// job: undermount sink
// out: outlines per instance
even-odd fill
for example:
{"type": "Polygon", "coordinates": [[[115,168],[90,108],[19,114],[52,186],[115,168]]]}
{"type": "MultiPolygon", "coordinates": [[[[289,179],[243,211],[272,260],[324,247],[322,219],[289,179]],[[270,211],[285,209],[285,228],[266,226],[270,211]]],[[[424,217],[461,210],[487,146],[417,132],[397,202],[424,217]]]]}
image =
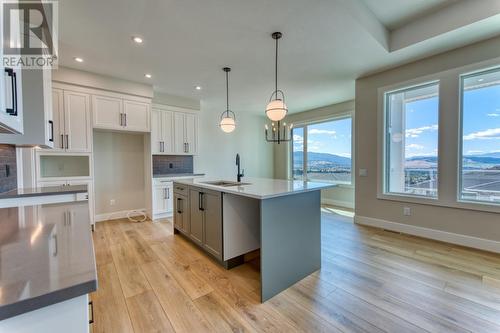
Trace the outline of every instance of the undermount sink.
{"type": "Polygon", "coordinates": [[[216,181],[212,181],[202,182],[205,184],[217,186],[227,187],[238,186],[246,185],[250,185],[250,183],[246,183],[230,181],[218,180],[216,181]]]}

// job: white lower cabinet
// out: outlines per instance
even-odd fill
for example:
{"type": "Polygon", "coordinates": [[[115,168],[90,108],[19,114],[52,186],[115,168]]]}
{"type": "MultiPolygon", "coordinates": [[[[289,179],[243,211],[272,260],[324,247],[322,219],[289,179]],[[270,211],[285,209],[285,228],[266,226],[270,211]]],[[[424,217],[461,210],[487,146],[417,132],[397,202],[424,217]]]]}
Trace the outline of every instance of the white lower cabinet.
{"type": "Polygon", "coordinates": [[[155,181],[153,189],[153,219],[155,219],[172,216],[173,210],[173,181],[155,181]]]}
{"type": "Polygon", "coordinates": [[[90,221],[90,225],[93,226],[95,222],[95,218],[93,190],[93,184],[92,180],[78,180],[66,179],[68,180],[46,181],[38,181],[38,187],[64,186],[77,185],[87,185],[87,193],[85,197],[80,197],[81,200],[88,200],[89,210],[90,221]]]}

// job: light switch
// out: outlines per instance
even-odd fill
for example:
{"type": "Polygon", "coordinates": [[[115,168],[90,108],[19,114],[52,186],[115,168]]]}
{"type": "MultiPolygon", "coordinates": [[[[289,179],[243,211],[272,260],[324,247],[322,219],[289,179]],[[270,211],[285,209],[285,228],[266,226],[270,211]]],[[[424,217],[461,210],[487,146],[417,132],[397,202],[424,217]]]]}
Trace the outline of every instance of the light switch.
{"type": "Polygon", "coordinates": [[[368,173],[367,169],[359,169],[359,176],[362,177],[367,177],[368,173]]]}

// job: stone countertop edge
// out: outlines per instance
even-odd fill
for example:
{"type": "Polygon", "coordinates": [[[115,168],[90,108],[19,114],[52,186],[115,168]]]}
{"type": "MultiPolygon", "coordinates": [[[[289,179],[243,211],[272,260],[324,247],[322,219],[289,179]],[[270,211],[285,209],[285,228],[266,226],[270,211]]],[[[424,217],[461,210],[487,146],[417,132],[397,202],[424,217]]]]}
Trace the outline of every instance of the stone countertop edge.
{"type": "Polygon", "coordinates": [[[255,178],[250,178],[242,181],[242,185],[238,186],[232,186],[228,187],[209,184],[205,184],[206,181],[216,181],[219,179],[205,178],[201,179],[182,179],[176,180],[173,182],[185,185],[217,191],[228,194],[238,195],[260,200],[264,200],[291,195],[316,191],[337,187],[338,184],[317,182],[304,182],[315,186],[313,187],[297,189],[275,190],[272,193],[256,193],[259,184],[253,184],[252,181],[263,182],[287,183],[300,182],[297,181],[273,179],[255,178]],[[251,191],[245,192],[245,186],[251,191]]]}
{"type": "Polygon", "coordinates": [[[58,290],[42,295],[20,301],[0,307],[0,320],[3,320],[51,305],[93,292],[97,290],[97,276],[93,279],[73,286],[58,290]]]}
{"type": "Polygon", "coordinates": [[[70,185],[68,186],[53,186],[41,188],[36,188],[16,189],[1,193],[0,194],[0,199],[8,199],[30,197],[36,197],[45,196],[62,195],[84,193],[88,192],[88,188],[87,185],[70,185]]]}
{"type": "Polygon", "coordinates": [[[203,177],[206,175],[203,173],[192,173],[194,174],[188,173],[183,173],[179,174],[161,174],[153,175],[154,180],[155,179],[164,178],[180,178],[199,177],[203,177]]]}

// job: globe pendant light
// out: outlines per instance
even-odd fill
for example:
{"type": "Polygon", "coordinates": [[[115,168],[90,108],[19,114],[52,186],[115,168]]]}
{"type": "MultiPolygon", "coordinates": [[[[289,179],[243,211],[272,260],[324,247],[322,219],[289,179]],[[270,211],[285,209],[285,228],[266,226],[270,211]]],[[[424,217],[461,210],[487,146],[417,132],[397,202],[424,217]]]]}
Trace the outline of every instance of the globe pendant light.
{"type": "Polygon", "coordinates": [[[221,115],[220,119],[219,126],[223,132],[227,133],[231,133],[235,130],[236,126],[235,113],[230,110],[229,109],[229,94],[228,73],[232,70],[229,68],[224,66],[223,70],[226,74],[226,111],[224,111],[221,115]]]}
{"type": "Polygon", "coordinates": [[[268,118],[272,121],[280,121],[285,118],[288,111],[287,107],[285,103],[285,99],[283,91],[279,90],[278,89],[278,41],[282,36],[282,32],[274,32],[271,37],[276,41],[275,62],[275,89],[272,94],[266,108],[266,114],[268,118]]]}

